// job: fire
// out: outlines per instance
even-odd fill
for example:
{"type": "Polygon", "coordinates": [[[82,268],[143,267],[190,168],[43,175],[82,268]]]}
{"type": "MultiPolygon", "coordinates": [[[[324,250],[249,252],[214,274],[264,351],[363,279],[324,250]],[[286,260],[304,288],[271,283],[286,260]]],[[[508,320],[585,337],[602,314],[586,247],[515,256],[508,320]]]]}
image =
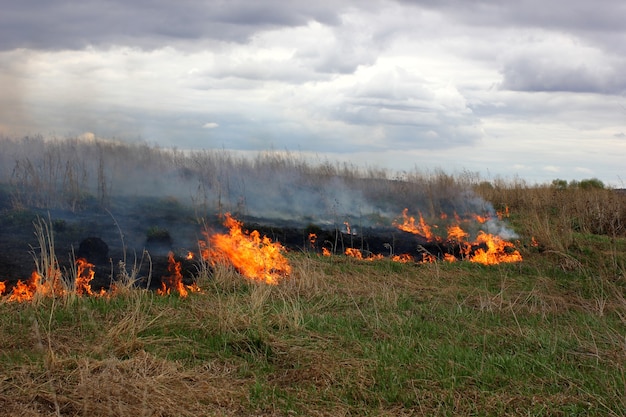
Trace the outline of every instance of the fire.
{"type": "Polygon", "coordinates": [[[457,260],[457,258],[453,255],[449,253],[445,253],[444,256],[444,261],[449,262],[456,262],[457,260]]]}
{"type": "Polygon", "coordinates": [[[369,254],[368,256],[364,257],[362,251],[358,249],[352,248],[347,248],[345,251],[345,255],[361,260],[373,261],[374,260],[382,259],[385,257],[381,254],[369,254]]]}
{"type": "Polygon", "coordinates": [[[462,242],[470,235],[462,229],[459,225],[452,225],[448,227],[448,240],[451,241],[458,242],[462,242]]]}
{"type": "Polygon", "coordinates": [[[189,250],[186,256],[186,259],[189,260],[193,260],[194,258],[194,253],[190,251],[189,250]]]}
{"type": "Polygon", "coordinates": [[[423,253],[422,254],[422,262],[425,263],[434,263],[438,260],[437,259],[434,255],[430,253],[425,252],[423,253]]]}
{"type": "Polygon", "coordinates": [[[330,250],[325,247],[324,248],[323,246],[322,251],[323,256],[330,257],[331,255],[331,254],[330,250]]]}
{"type": "Polygon", "coordinates": [[[6,290],[6,283],[4,281],[0,281],[0,296],[2,296],[6,290]]]}
{"type": "MultiPolygon", "coordinates": [[[[446,242],[457,246],[462,257],[472,262],[488,265],[503,263],[518,262],[522,260],[522,256],[512,243],[505,241],[501,237],[487,233],[481,230],[474,241],[469,240],[470,234],[461,227],[461,218],[455,213],[455,222],[447,227],[447,237],[446,242]]],[[[404,209],[402,213],[402,222],[393,222],[398,229],[421,236],[433,243],[441,243],[442,239],[432,233],[432,229],[438,227],[437,225],[431,226],[427,224],[420,212],[417,223],[414,217],[408,215],[408,209],[404,209]]],[[[483,216],[474,214],[470,217],[481,225],[489,221],[489,216],[483,216]]],[[[423,254],[423,262],[434,262],[437,258],[431,254],[423,254]]],[[[456,261],[456,257],[448,253],[443,255],[443,259],[448,262],[456,261]]],[[[443,221],[448,219],[448,215],[443,215],[439,217],[443,221]]]]}
{"type": "Polygon", "coordinates": [[[255,230],[249,233],[242,230],[242,223],[233,218],[230,214],[226,212],[226,219],[224,224],[229,230],[229,234],[216,234],[208,236],[210,247],[202,251],[203,258],[212,263],[230,263],[243,275],[249,279],[263,281],[269,284],[277,284],[278,280],[290,275],[291,267],[283,254],[284,248],[279,242],[273,242],[266,236],[261,237],[259,232],[255,230]]]}
{"type": "Polygon", "coordinates": [[[393,225],[399,229],[407,232],[420,235],[429,240],[434,241],[439,239],[433,234],[430,226],[425,222],[421,212],[419,214],[419,220],[417,225],[414,216],[408,216],[408,209],[406,208],[402,211],[403,223],[401,224],[394,221],[393,225]]]}
{"type": "Polygon", "coordinates": [[[81,295],[94,295],[93,291],[92,291],[90,282],[92,281],[95,275],[95,271],[93,269],[94,265],[88,262],[83,258],[78,258],[76,261],[77,270],[76,277],[75,288],[76,294],[81,295]]]}
{"type": "Polygon", "coordinates": [[[391,260],[395,262],[403,263],[407,263],[413,261],[413,257],[411,255],[407,254],[402,254],[400,255],[395,255],[391,257],[391,260]]]}
{"type": "Polygon", "coordinates": [[[38,279],[39,275],[35,272],[33,272],[30,282],[24,283],[19,279],[9,296],[8,301],[13,302],[20,302],[29,301],[33,299],[34,293],[34,284],[38,279]]]}
{"type": "Polygon", "coordinates": [[[35,295],[39,294],[42,295],[51,295],[53,292],[50,285],[42,284],[40,275],[35,271],[32,272],[30,280],[26,282],[18,281],[13,288],[8,298],[8,302],[22,302],[34,300],[35,295]]]}
{"type": "Polygon", "coordinates": [[[488,219],[489,221],[489,216],[483,216],[476,214],[475,213],[472,217],[477,221],[482,224],[483,223],[487,222],[488,219]]]}
{"type": "Polygon", "coordinates": [[[362,260],[363,258],[363,256],[360,250],[352,248],[347,248],[345,251],[345,255],[358,259],[362,260]]]}
{"type": "Polygon", "coordinates": [[[170,275],[162,277],[161,288],[157,290],[157,294],[162,295],[169,295],[173,291],[177,291],[182,298],[187,297],[188,292],[182,281],[183,277],[181,271],[181,263],[175,260],[173,252],[169,252],[168,257],[168,271],[170,275]]]}
{"type": "Polygon", "coordinates": [[[512,243],[505,241],[501,238],[481,231],[477,237],[476,242],[487,246],[487,250],[479,247],[474,253],[474,255],[469,258],[470,262],[474,262],[489,265],[507,262],[518,262],[522,260],[521,254],[514,247],[512,243]]]}
{"type": "Polygon", "coordinates": [[[314,248],[317,239],[317,235],[314,233],[309,233],[308,238],[311,248],[314,248]]]}

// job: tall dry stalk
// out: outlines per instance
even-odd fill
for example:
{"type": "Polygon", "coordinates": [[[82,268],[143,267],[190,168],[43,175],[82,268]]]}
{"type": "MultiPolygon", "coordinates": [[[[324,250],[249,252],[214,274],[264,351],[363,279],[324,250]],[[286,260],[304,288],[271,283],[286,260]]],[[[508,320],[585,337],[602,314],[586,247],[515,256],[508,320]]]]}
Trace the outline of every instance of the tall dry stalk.
{"type": "Polygon", "coordinates": [[[39,279],[37,290],[34,295],[34,301],[39,301],[42,296],[47,295],[55,296],[68,292],[68,285],[63,279],[56,255],[52,222],[49,213],[47,222],[38,216],[34,224],[35,234],[38,244],[36,248],[31,248],[31,253],[33,257],[39,279]]]}

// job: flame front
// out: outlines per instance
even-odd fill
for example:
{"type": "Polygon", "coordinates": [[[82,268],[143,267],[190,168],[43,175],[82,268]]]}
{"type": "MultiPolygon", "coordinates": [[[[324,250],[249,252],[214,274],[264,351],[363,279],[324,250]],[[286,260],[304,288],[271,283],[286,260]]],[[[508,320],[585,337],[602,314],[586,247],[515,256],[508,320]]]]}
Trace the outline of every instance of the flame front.
{"type": "MultiPolygon", "coordinates": [[[[458,249],[461,257],[475,263],[490,265],[502,263],[520,262],[523,258],[511,242],[506,241],[500,237],[480,230],[474,241],[468,241],[470,234],[460,227],[461,219],[455,212],[455,223],[448,226],[446,242],[458,249]]],[[[408,215],[408,209],[404,209],[402,213],[402,222],[393,222],[398,229],[424,237],[430,242],[441,243],[444,239],[432,233],[432,227],[426,223],[420,212],[417,224],[414,217],[408,215]]],[[[470,218],[481,225],[489,221],[489,216],[474,214],[470,218]]],[[[446,262],[453,262],[457,259],[454,255],[447,253],[442,256],[446,262]]],[[[430,254],[423,257],[423,262],[434,262],[434,257],[430,254]]],[[[441,220],[448,220],[448,215],[442,215],[441,220]]]]}
{"type": "Polygon", "coordinates": [[[223,263],[230,264],[248,279],[263,281],[269,284],[277,284],[278,280],[290,275],[291,267],[283,254],[284,248],[279,242],[273,242],[266,236],[261,237],[259,232],[255,230],[249,233],[242,230],[242,223],[235,219],[227,212],[224,224],[229,230],[229,234],[219,234],[207,235],[209,246],[202,251],[203,258],[212,263],[223,263]]]}
{"type": "Polygon", "coordinates": [[[385,258],[382,254],[371,254],[371,253],[367,256],[364,257],[362,251],[358,249],[352,248],[347,248],[345,251],[345,255],[351,257],[361,260],[365,260],[370,261],[377,260],[385,258]]]}
{"type": "Polygon", "coordinates": [[[317,240],[317,234],[313,233],[309,233],[308,238],[310,246],[313,250],[315,248],[315,244],[317,240]]]}
{"type": "Polygon", "coordinates": [[[60,270],[55,266],[48,271],[48,278],[43,280],[42,276],[36,271],[33,271],[29,280],[25,282],[18,280],[8,297],[6,301],[13,302],[19,302],[30,301],[39,296],[61,296],[67,293],[62,283],[60,270]]]}
{"type": "Polygon", "coordinates": [[[173,290],[178,292],[181,297],[187,297],[188,292],[182,281],[183,277],[181,271],[181,263],[175,260],[173,252],[169,252],[168,257],[168,271],[170,275],[162,277],[161,288],[157,290],[157,294],[162,295],[169,295],[173,290]]]}
{"type": "Polygon", "coordinates": [[[486,245],[488,249],[478,248],[469,259],[470,261],[487,265],[498,264],[498,263],[519,262],[522,260],[521,254],[515,249],[513,244],[504,240],[498,236],[493,235],[480,231],[476,240],[478,243],[486,245]]]}
{"type": "Polygon", "coordinates": [[[77,294],[82,295],[84,294],[89,295],[94,295],[94,294],[91,288],[91,282],[95,276],[94,265],[90,263],[84,258],[80,258],[76,260],[77,272],[75,286],[75,290],[77,294]]]}
{"type": "Polygon", "coordinates": [[[403,254],[399,255],[394,255],[391,257],[392,261],[400,263],[407,263],[413,261],[413,257],[411,255],[407,254],[403,254]]]}
{"type": "Polygon", "coordinates": [[[422,236],[430,241],[436,241],[437,237],[433,233],[431,228],[425,221],[420,211],[419,220],[417,224],[414,217],[408,215],[408,208],[405,208],[402,213],[403,223],[394,222],[393,225],[399,229],[410,233],[417,234],[422,236]]]}

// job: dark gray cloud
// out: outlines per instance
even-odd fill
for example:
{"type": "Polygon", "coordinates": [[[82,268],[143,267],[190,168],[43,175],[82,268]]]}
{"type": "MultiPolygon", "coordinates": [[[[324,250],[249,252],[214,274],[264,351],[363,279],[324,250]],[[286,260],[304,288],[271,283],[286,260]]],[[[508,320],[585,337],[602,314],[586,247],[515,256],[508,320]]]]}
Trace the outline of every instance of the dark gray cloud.
{"type": "Polygon", "coordinates": [[[584,0],[479,0],[475,1],[453,0],[398,0],[399,3],[437,10],[442,12],[449,16],[454,16],[465,23],[480,26],[488,25],[502,27],[510,27],[514,25],[554,29],[583,30],[607,32],[613,31],[618,32],[623,31],[624,21],[626,14],[626,3],[620,0],[603,0],[599,2],[584,0]]]}
{"type": "Polygon", "coordinates": [[[2,0],[0,4],[0,50],[20,48],[45,49],[80,49],[90,45],[99,46],[123,45],[151,49],[192,40],[211,39],[238,42],[244,42],[257,31],[275,27],[289,27],[303,25],[310,21],[317,21],[329,25],[338,24],[342,8],[325,1],[292,1],[288,3],[277,0],[254,2],[242,0],[216,1],[188,0],[174,1],[160,0],[87,0],[79,2],[68,0],[26,0],[22,1],[2,0]]]}
{"type": "Polygon", "coordinates": [[[604,49],[588,41],[582,40],[570,34],[552,33],[543,31],[523,43],[512,44],[506,52],[502,54],[502,88],[518,91],[536,91],[555,92],[560,91],[581,93],[622,94],[626,89],[626,78],[622,75],[626,60],[613,50],[604,49]]]}
{"type": "Polygon", "coordinates": [[[536,62],[529,59],[520,59],[515,62],[509,63],[504,67],[502,88],[518,91],[543,92],[566,92],[612,94],[623,94],[626,90],[626,80],[619,72],[612,68],[606,68],[601,72],[595,70],[591,67],[583,64],[575,66],[564,66],[557,62],[547,63],[536,62]]]}

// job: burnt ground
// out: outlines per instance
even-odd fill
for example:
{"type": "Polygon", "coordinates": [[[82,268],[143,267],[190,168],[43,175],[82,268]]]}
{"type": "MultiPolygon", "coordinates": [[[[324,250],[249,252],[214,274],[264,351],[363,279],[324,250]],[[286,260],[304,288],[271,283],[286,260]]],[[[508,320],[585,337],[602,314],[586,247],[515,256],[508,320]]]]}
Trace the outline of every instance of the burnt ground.
{"type": "MultiPolygon", "coordinates": [[[[198,253],[198,240],[203,239],[203,229],[223,233],[225,229],[216,215],[200,216],[192,209],[183,205],[174,199],[126,197],[117,198],[106,210],[93,201],[86,200],[78,210],[25,207],[16,208],[9,193],[0,188],[0,282],[6,282],[8,292],[18,280],[27,281],[35,267],[35,257],[41,257],[34,224],[42,221],[51,226],[56,257],[62,270],[69,270],[72,259],[82,257],[94,265],[95,277],[92,283],[92,289],[108,288],[120,272],[120,263],[125,262],[126,270],[137,269],[138,285],[160,287],[161,277],[168,276],[168,253],[173,251],[176,260],[181,262],[184,281],[190,285],[199,268],[197,261],[185,259],[188,252],[198,253]]],[[[407,253],[419,259],[419,253],[425,250],[437,256],[453,250],[422,241],[418,237],[391,227],[364,228],[353,234],[348,234],[343,225],[335,228],[323,228],[314,224],[304,226],[294,223],[234,215],[244,223],[244,230],[255,230],[293,251],[312,251],[320,253],[324,247],[334,254],[343,254],[346,248],[359,248],[365,257],[370,254],[386,255],[407,253]],[[312,232],[317,236],[314,243],[308,238],[312,232]]]]}
{"type": "Polygon", "coordinates": [[[167,270],[169,250],[174,252],[176,260],[181,262],[186,283],[191,283],[198,267],[197,262],[184,260],[189,251],[197,252],[197,242],[201,235],[202,226],[191,212],[172,199],[160,201],[149,198],[129,198],[119,199],[109,209],[104,209],[94,202],[87,202],[80,210],[48,209],[33,207],[15,207],[9,193],[0,188],[0,282],[6,282],[8,292],[18,280],[27,281],[35,267],[35,257],[40,258],[40,247],[36,234],[35,224],[41,221],[50,226],[53,235],[54,249],[61,271],[69,270],[72,258],[82,257],[94,265],[95,277],[92,283],[92,289],[108,288],[110,284],[120,273],[120,262],[125,262],[126,270],[137,269],[138,285],[159,286],[161,276],[171,275],[167,270]],[[149,284],[147,276],[151,276],[149,284]]]}

